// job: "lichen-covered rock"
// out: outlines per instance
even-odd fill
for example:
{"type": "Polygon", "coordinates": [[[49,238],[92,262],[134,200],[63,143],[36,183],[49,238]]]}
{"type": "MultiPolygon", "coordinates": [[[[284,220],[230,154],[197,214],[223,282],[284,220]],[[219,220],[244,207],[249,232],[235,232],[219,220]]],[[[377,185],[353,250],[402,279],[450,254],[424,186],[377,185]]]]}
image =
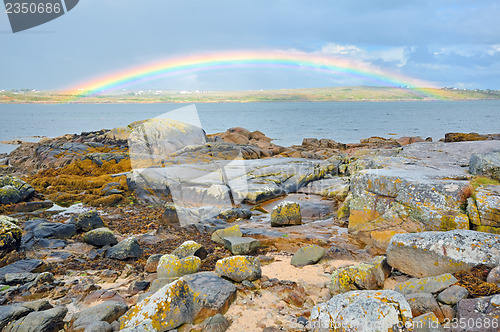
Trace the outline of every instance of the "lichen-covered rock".
{"type": "Polygon", "coordinates": [[[8,175],[0,176],[0,204],[14,204],[22,201],[33,195],[35,191],[33,187],[22,180],[16,177],[8,175]]]}
{"type": "Polygon", "coordinates": [[[295,253],[291,260],[291,263],[293,266],[300,267],[307,265],[315,264],[321,260],[325,254],[325,249],[317,245],[312,244],[301,248],[295,253]]]}
{"type": "Polygon", "coordinates": [[[302,218],[299,204],[294,202],[285,202],[287,201],[281,203],[274,208],[271,213],[271,226],[276,227],[283,226],[298,225],[302,224],[302,218]]]}
{"type": "Polygon", "coordinates": [[[445,330],[440,323],[434,312],[430,312],[413,318],[413,328],[414,326],[413,332],[444,332],[445,330]]]}
{"type": "Polygon", "coordinates": [[[350,185],[348,178],[336,177],[332,177],[334,178],[323,179],[311,182],[306,186],[302,188],[297,192],[303,193],[319,195],[324,197],[333,198],[339,201],[344,201],[348,194],[350,185]]]}
{"type": "Polygon", "coordinates": [[[181,259],[187,257],[191,256],[195,256],[199,257],[203,259],[207,256],[207,252],[206,251],[201,244],[191,240],[184,242],[171,253],[171,254],[176,256],[181,259]]]}
{"type": "Polygon", "coordinates": [[[97,211],[93,210],[94,211],[90,211],[80,214],[78,217],[76,221],[76,227],[80,230],[85,232],[93,230],[93,229],[105,227],[104,223],[102,219],[97,211]]]}
{"type": "Polygon", "coordinates": [[[468,269],[479,264],[483,264],[492,267],[500,266],[500,235],[496,235],[468,230],[457,230],[445,232],[425,232],[409,234],[397,234],[393,237],[387,250],[387,260],[390,265],[400,271],[415,277],[420,277],[433,276],[448,273],[452,273],[468,269]]]}
{"type": "Polygon", "coordinates": [[[211,272],[201,272],[184,277],[173,282],[165,286],[139,303],[128,311],[120,320],[121,324],[121,329],[128,331],[168,331],[186,323],[199,322],[217,313],[224,313],[236,296],[236,288],[231,282],[224,280],[211,272]]]}
{"type": "Polygon", "coordinates": [[[123,240],[114,246],[108,249],[106,253],[106,257],[120,260],[124,260],[130,258],[137,258],[141,256],[143,252],[137,240],[133,236],[123,240]]]}
{"type": "Polygon", "coordinates": [[[465,198],[463,193],[468,189],[469,181],[449,180],[457,177],[464,178],[465,174],[455,174],[424,167],[415,167],[413,168],[399,168],[370,169],[358,171],[351,179],[352,199],[349,206],[350,210],[349,221],[349,233],[357,239],[376,248],[381,252],[385,252],[391,236],[397,233],[407,233],[423,231],[445,231],[457,229],[469,229],[469,219],[461,210],[461,205],[465,198]]]}
{"type": "Polygon", "coordinates": [[[0,219],[0,256],[9,251],[16,249],[20,246],[22,234],[22,229],[18,226],[5,218],[0,219]]]}
{"type": "Polygon", "coordinates": [[[242,233],[240,229],[239,225],[233,225],[233,226],[222,229],[217,230],[213,233],[211,237],[212,241],[213,241],[219,244],[224,245],[224,238],[227,237],[242,237],[242,233]]]}
{"type": "Polygon", "coordinates": [[[488,185],[490,186],[481,187],[476,190],[473,199],[472,197],[468,199],[467,210],[470,220],[475,230],[489,233],[500,234],[500,185],[488,185]]]}
{"type": "Polygon", "coordinates": [[[233,255],[246,255],[252,253],[260,247],[260,241],[250,237],[224,237],[224,245],[226,249],[230,250],[233,255]]]}
{"type": "Polygon", "coordinates": [[[189,274],[196,273],[201,265],[201,261],[199,257],[193,256],[189,256],[181,259],[174,255],[167,254],[162,256],[158,264],[157,268],[158,278],[178,278],[184,275],[189,274]]]}
{"type": "Polygon", "coordinates": [[[328,302],[318,304],[311,310],[310,325],[315,331],[329,331],[333,330],[341,332],[356,331],[390,332],[403,331],[411,331],[412,313],[409,305],[402,295],[396,292],[388,290],[381,290],[379,291],[370,290],[366,291],[353,291],[333,296],[328,302]]]}
{"type": "Polygon", "coordinates": [[[481,153],[476,154],[476,153],[471,156],[469,170],[471,174],[486,176],[494,179],[500,182],[500,151],[496,151],[488,153],[479,154],[481,153]]]}
{"type": "Polygon", "coordinates": [[[226,277],[230,279],[235,281],[240,282],[244,280],[248,280],[252,281],[261,278],[261,270],[260,261],[258,257],[246,256],[232,256],[217,261],[215,271],[219,276],[226,277]]]}
{"type": "Polygon", "coordinates": [[[373,258],[370,262],[354,265],[337,269],[333,271],[330,280],[330,293],[333,295],[343,293],[354,290],[375,290],[383,288],[386,279],[392,270],[383,256],[378,256],[373,258]]]}
{"type": "Polygon", "coordinates": [[[94,229],[83,234],[82,240],[87,243],[94,246],[101,247],[108,245],[116,245],[118,242],[115,236],[111,230],[105,227],[94,229]]]}
{"type": "Polygon", "coordinates": [[[403,294],[426,293],[437,293],[442,291],[459,281],[451,274],[448,273],[446,274],[417,279],[411,279],[405,282],[400,283],[395,286],[395,290],[403,294]]]}

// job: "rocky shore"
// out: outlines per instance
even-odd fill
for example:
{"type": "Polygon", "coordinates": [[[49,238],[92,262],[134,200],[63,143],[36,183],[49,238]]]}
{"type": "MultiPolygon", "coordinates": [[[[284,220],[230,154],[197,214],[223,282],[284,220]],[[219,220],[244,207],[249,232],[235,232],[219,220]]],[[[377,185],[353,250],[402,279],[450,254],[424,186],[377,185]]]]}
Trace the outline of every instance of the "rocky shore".
{"type": "Polygon", "coordinates": [[[239,128],[208,135],[199,127],[171,120],[154,120],[132,123],[128,127],[42,139],[37,143],[23,143],[11,153],[0,158],[0,331],[9,331],[329,331],[499,331],[500,312],[500,134],[451,133],[438,142],[418,137],[391,139],[372,137],[355,144],[343,144],[329,139],[305,138],[301,146],[281,147],[263,133],[239,128]]]}

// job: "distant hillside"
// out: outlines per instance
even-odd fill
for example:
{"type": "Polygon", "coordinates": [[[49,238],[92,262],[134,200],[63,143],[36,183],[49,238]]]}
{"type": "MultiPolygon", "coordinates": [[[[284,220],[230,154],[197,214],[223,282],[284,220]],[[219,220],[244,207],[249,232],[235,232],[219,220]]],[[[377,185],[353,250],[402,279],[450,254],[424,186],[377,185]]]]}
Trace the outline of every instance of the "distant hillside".
{"type": "Polygon", "coordinates": [[[0,92],[0,103],[65,103],[69,102],[88,103],[200,103],[223,102],[289,102],[312,101],[324,102],[329,101],[393,101],[464,100],[479,100],[500,99],[500,90],[479,90],[441,89],[430,88],[420,89],[414,89],[387,87],[355,86],[357,87],[350,87],[314,88],[249,91],[155,91],[151,90],[145,91],[132,91],[81,98],[55,91],[30,91],[26,90],[16,91],[6,91],[0,92]]]}

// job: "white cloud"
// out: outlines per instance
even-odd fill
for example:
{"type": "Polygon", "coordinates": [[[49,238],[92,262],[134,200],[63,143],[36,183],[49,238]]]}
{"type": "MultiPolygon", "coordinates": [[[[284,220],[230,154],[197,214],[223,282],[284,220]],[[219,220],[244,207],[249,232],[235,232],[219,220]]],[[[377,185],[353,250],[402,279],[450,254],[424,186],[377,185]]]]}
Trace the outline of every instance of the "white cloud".
{"type": "Polygon", "coordinates": [[[364,47],[353,45],[345,45],[334,43],[327,43],[314,53],[325,55],[346,56],[358,61],[371,62],[385,62],[402,66],[406,63],[405,47],[379,47],[376,49],[371,49],[368,47],[362,48],[364,47]]]}

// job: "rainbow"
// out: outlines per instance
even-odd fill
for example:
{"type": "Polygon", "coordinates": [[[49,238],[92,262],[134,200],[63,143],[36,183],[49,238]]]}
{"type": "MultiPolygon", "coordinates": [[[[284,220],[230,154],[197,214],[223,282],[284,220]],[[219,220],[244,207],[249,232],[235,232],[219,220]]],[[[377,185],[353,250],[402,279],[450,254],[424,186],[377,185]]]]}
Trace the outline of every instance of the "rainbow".
{"type": "Polygon", "coordinates": [[[433,94],[423,88],[428,87],[434,87],[431,83],[381,69],[363,62],[355,61],[346,58],[334,57],[308,53],[269,51],[228,51],[216,53],[177,57],[129,69],[112,74],[100,77],[94,80],[82,83],[68,90],[67,93],[81,98],[101,94],[135,85],[144,82],[170,76],[202,71],[235,68],[284,68],[298,70],[310,70],[343,77],[355,77],[370,81],[378,85],[398,87],[405,87],[420,91],[425,95],[433,94]]]}

